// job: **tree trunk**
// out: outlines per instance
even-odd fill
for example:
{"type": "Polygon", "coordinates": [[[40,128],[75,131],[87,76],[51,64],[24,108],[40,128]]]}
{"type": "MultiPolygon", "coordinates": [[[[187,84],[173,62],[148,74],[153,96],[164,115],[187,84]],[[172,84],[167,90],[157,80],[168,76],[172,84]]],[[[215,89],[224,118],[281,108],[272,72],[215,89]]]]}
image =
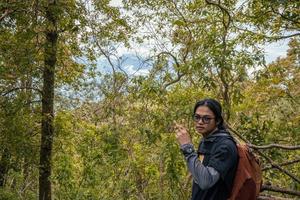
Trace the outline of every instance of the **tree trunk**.
{"type": "Polygon", "coordinates": [[[0,187],[4,187],[7,173],[8,173],[9,167],[10,154],[7,148],[5,148],[3,153],[1,157],[0,164],[0,187]]]}
{"type": "MultiPolygon", "coordinates": [[[[31,116],[33,115],[31,103],[32,99],[32,74],[32,70],[28,71],[25,77],[21,81],[21,87],[26,89],[22,90],[22,96],[24,96],[26,102],[24,107],[26,111],[31,116]]],[[[20,164],[22,169],[23,175],[23,180],[22,187],[20,190],[21,193],[20,194],[21,196],[27,192],[25,192],[26,188],[26,182],[28,181],[30,164],[29,161],[30,160],[28,155],[24,155],[24,156],[22,159],[22,164],[20,164]]],[[[31,130],[28,130],[24,132],[25,136],[29,136],[31,134],[31,130]]]]}
{"type": "Polygon", "coordinates": [[[55,69],[57,53],[57,44],[58,34],[56,26],[56,19],[53,7],[57,5],[55,0],[48,0],[48,6],[46,6],[46,19],[49,24],[46,31],[46,37],[44,49],[44,61],[43,82],[42,105],[42,127],[41,140],[40,157],[39,180],[39,200],[51,200],[51,183],[50,179],[51,175],[51,162],[52,154],[53,134],[54,104],[54,85],[55,69]]]}

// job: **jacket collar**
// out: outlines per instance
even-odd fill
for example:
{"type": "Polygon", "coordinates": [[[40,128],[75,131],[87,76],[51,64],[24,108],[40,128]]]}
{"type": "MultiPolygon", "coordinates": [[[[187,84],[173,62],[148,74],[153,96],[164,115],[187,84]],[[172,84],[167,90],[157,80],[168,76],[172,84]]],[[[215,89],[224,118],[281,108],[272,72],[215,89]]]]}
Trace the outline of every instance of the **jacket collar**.
{"type": "Polygon", "coordinates": [[[226,130],[222,130],[216,129],[216,130],[209,134],[208,136],[204,137],[203,137],[201,141],[204,142],[211,142],[215,141],[218,137],[217,133],[226,133],[228,134],[226,130]]]}
{"type": "Polygon", "coordinates": [[[223,134],[227,134],[229,135],[227,131],[225,130],[221,130],[217,129],[206,137],[203,137],[200,142],[198,148],[198,154],[209,152],[211,147],[212,147],[213,142],[217,139],[218,139],[220,135],[217,134],[221,133],[223,134]]]}

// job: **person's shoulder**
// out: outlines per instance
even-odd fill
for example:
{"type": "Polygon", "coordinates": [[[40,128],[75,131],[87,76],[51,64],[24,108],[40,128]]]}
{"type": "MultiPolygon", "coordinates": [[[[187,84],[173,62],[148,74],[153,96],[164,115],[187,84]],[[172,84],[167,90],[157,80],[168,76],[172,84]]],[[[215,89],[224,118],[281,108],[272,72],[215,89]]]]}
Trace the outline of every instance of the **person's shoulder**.
{"type": "Polygon", "coordinates": [[[231,135],[227,133],[227,135],[225,136],[221,136],[217,138],[215,142],[216,148],[217,149],[230,149],[230,150],[235,152],[236,151],[237,151],[236,143],[234,139],[231,135]]]}
{"type": "Polygon", "coordinates": [[[229,144],[235,144],[235,140],[231,134],[227,131],[223,130],[221,130],[219,131],[214,134],[217,138],[216,142],[225,142],[229,144]]]}

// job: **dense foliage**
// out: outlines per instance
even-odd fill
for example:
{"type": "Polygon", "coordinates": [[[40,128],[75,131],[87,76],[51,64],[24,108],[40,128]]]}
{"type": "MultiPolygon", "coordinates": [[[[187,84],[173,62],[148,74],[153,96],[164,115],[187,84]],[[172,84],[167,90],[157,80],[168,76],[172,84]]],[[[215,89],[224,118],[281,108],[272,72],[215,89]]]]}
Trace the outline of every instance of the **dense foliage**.
{"type": "Polygon", "coordinates": [[[293,195],[262,191],[262,195],[272,195],[290,198],[299,198],[300,182],[299,144],[300,138],[300,5],[299,1],[239,1],[231,0],[213,1],[209,0],[181,1],[173,0],[169,1],[159,0],[152,1],[136,0],[123,1],[115,5],[114,1],[73,0],[63,1],[31,1],[0,1],[0,199],[37,199],[39,192],[40,151],[42,126],[42,103],[45,60],[49,55],[46,50],[47,40],[47,31],[54,29],[58,35],[57,43],[54,91],[53,145],[51,163],[52,199],[188,199],[190,195],[191,181],[172,129],[174,120],[183,124],[190,130],[195,146],[200,139],[193,128],[191,116],[194,103],[201,98],[210,97],[218,99],[224,107],[224,113],[227,123],[248,141],[257,146],[276,144],[298,147],[293,150],[270,148],[259,151],[276,164],[296,161],[283,167],[289,175],[277,169],[265,157],[261,157],[263,168],[270,167],[264,170],[264,184],[292,191],[293,195]],[[289,39],[289,48],[286,55],[266,64],[263,45],[289,39]],[[134,60],[136,72],[132,73],[126,65],[129,60],[134,60]],[[57,23],[54,28],[49,23],[49,11],[57,23]],[[141,47],[147,48],[147,53],[139,52],[141,47]]]}

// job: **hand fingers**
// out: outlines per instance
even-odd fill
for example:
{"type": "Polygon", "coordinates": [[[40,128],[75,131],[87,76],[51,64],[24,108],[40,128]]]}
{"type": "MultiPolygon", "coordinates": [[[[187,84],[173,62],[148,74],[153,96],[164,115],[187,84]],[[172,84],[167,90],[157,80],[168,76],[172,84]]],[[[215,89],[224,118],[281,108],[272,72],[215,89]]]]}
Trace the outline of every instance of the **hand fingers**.
{"type": "Polygon", "coordinates": [[[183,127],[181,124],[175,123],[174,127],[178,129],[184,128],[183,127]]]}
{"type": "Polygon", "coordinates": [[[187,132],[185,128],[183,127],[179,127],[176,132],[175,135],[176,133],[176,137],[181,137],[183,135],[187,134],[187,132]]]}
{"type": "Polygon", "coordinates": [[[177,140],[178,139],[182,137],[182,133],[181,132],[177,132],[175,136],[177,140]]]}
{"type": "Polygon", "coordinates": [[[180,125],[175,121],[173,121],[174,126],[173,124],[174,128],[176,128],[180,125]]]}
{"type": "Polygon", "coordinates": [[[176,134],[176,138],[178,138],[185,134],[187,131],[187,130],[183,125],[176,122],[176,121],[172,122],[174,123],[174,129],[176,134]]]}

